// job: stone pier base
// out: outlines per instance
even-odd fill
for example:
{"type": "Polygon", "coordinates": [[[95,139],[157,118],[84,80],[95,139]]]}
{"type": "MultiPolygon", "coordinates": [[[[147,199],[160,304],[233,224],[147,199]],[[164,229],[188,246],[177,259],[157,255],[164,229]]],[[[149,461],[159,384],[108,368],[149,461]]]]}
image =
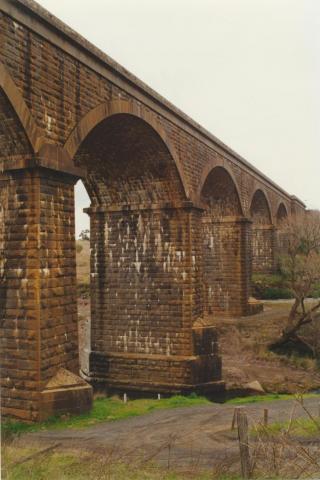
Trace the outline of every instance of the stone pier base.
{"type": "Polygon", "coordinates": [[[90,373],[87,375],[87,379],[96,389],[105,391],[146,392],[154,393],[175,394],[179,393],[186,394],[194,392],[204,394],[210,394],[219,396],[223,394],[225,385],[221,378],[221,358],[218,354],[217,334],[214,327],[198,327],[192,329],[193,345],[193,355],[165,355],[134,353],[102,352],[92,351],[89,356],[90,373]]]}
{"type": "Polygon", "coordinates": [[[92,387],[84,380],[80,377],[62,368],[61,368],[53,378],[48,383],[40,395],[39,421],[42,421],[53,415],[66,414],[78,414],[90,411],[92,407],[93,393],[92,387]]]}

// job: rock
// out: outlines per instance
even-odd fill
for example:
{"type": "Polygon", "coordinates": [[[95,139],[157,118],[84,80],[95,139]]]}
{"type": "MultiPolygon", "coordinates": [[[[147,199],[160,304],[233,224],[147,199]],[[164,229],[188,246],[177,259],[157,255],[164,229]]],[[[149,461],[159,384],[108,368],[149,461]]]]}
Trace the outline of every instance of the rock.
{"type": "Polygon", "coordinates": [[[250,390],[261,393],[265,393],[265,391],[261,385],[259,381],[256,380],[248,383],[247,383],[244,385],[243,386],[245,389],[250,390]]]}

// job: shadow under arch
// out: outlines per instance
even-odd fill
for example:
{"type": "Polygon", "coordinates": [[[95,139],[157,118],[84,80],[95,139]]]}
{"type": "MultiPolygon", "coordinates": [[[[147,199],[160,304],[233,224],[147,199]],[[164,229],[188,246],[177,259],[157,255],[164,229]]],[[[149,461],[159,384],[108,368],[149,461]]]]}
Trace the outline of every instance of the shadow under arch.
{"type": "Polygon", "coordinates": [[[249,202],[250,207],[249,208],[250,216],[253,222],[253,223],[268,224],[272,225],[273,224],[271,204],[269,198],[267,194],[264,189],[260,188],[255,189],[253,193],[249,202]]]}
{"type": "Polygon", "coordinates": [[[276,217],[275,215],[277,225],[278,225],[283,221],[287,219],[288,219],[288,212],[284,202],[280,201],[280,202],[278,205],[276,212],[276,217]]]}
{"type": "Polygon", "coordinates": [[[244,210],[241,199],[241,194],[239,186],[234,174],[232,170],[226,161],[214,159],[206,164],[201,173],[199,182],[196,195],[197,200],[201,202],[201,197],[204,185],[207,180],[209,176],[218,167],[226,171],[232,181],[237,192],[238,198],[240,203],[241,209],[242,214],[244,214],[244,210]]]}
{"type": "Polygon", "coordinates": [[[202,186],[200,192],[200,199],[201,203],[207,210],[208,206],[213,214],[218,217],[233,216],[243,216],[243,208],[241,202],[241,198],[239,189],[235,179],[232,173],[225,165],[216,165],[206,174],[206,178],[201,181],[202,186]]]}
{"type": "Polygon", "coordinates": [[[249,281],[251,265],[249,234],[251,225],[250,221],[244,217],[238,188],[233,177],[224,166],[220,165],[210,170],[203,182],[200,194],[201,205],[204,209],[202,227],[203,225],[203,248],[204,296],[205,312],[209,314],[228,315],[245,315],[249,313],[248,299],[249,295],[249,281]]]}
{"type": "Polygon", "coordinates": [[[158,135],[173,160],[183,188],[186,200],[194,200],[189,190],[188,185],[182,163],[175,149],[162,126],[154,113],[133,102],[120,99],[101,104],[89,111],[80,121],[70,134],[66,141],[63,149],[69,158],[74,160],[81,146],[91,132],[103,122],[116,115],[129,115],[144,122],[158,135]]]}
{"type": "Polygon", "coordinates": [[[31,147],[34,153],[37,153],[40,149],[44,142],[42,131],[37,125],[20,91],[9,73],[3,64],[0,61],[0,87],[3,91],[16,114],[25,133],[29,141],[31,147]]]}
{"type": "Polygon", "coordinates": [[[252,221],[252,272],[266,274],[274,272],[276,267],[275,252],[276,239],[275,234],[275,228],[272,219],[272,213],[270,202],[266,193],[261,188],[257,188],[252,196],[250,204],[250,217],[252,221]]]}

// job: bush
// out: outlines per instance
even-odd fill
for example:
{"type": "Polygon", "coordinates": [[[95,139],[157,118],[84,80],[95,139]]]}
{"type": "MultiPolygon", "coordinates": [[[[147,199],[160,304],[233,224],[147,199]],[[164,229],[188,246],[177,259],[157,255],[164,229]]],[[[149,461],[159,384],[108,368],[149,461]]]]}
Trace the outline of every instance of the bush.
{"type": "Polygon", "coordinates": [[[84,299],[89,298],[90,298],[90,284],[88,283],[82,282],[77,284],[77,288],[78,296],[84,298],[84,299]]]}
{"type": "Polygon", "coordinates": [[[320,283],[316,285],[315,286],[311,293],[311,297],[314,298],[320,298],[320,283]]]}
{"type": "Polygon", "coordinates": [[[252,293],[255,298],[265,300],[288,299],[294,298],[292,292],[285,286],[283,278],[281,274],[254,274],[252,278],[252,293]]]}
{"type": "Polygon", "coordinates": [[[76,243],[76,251],[78,254],[82,252],[83,248],[83,247],[80,243],[76,243]]]}

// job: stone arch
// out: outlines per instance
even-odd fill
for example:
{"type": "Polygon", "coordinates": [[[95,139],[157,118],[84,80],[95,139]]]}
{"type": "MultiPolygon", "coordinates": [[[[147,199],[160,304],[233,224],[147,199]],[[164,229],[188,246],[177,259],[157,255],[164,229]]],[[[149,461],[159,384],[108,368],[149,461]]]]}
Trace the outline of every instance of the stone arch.
{"type": "Polygon", "coordinates": [[[200,196],[201,204],[211,211],[211,215],[216,217],[237,216],[243,216],[243,210],[240,198],[240,192],[234,177],[228,168],[224,165],[217,165],[206,174],[206,178],[201,178],[201,185],[200,196]]]}
{"type": "Polygon", "coordinates": [[[253,193],[250,203],[250,216],[254,224],[259,224],[268,225],[272,224],[271,206],[267,195],[265,191],[259,188],[253,193]]]}
{"type": "Polygon", "coordinates": [[[203,230],[202,234],[203,242],[204,302],[206,313],[211,314],[242,315],[247,313],[249,289],[248,274],[250,257],[247,253],[250,223],[244,217],[238,187],[233,177],[223,164],[212,168],[202,183],[200,195],[201,204],[204,208],[203,219],[203,230]]]}
{"type": "Polygon", "coordinates": [[[288,238],[286,230],[286,221],[289,217],[287,208],[284,202],[280,199],[276,212],[275,218],[276,228],[275,233],[276,243],[275,241],[276,256],[278,259],[278,267],[279,265],[279,258],[283,255],[287,254],[289,245],[288,244],[288,238]]]}
{"type": "Polygon", "coordinates": [[[201,203],[201,197],[204,185],[208,178],[215,168],[219,167],[225,170],[229,176],[232,181],[237,192],[241,207],[241,211],[244,212],[243,206],[241,201],[242,197],[238,183],[232,170],[229,166],[227,162],[222,159],[214,159],[207,163],[203,169],[199,178],[199,182],[196,195],[196,197],[201,203]]]}
{"type": "Polygon", "coordinates": [[[14,82],[4,65],[0,61],[0,90],[2,89],[16,115],[17,116],[24,131],[27,137],[34,154],[38,152],[44,142],[41,132],[24,100],[20,91],[14,82]]]}
{"type": "Polygon", "coordinates": [[[283,221],[288,218],[288,213],[287,209],[285,205],[282,201],[280,201],[276,213],[276,222],[278,226],[282,221],[283,221]]]}
{"type": "Polygon", "coordinates": [[[250,215],[252,222],[252,269],[253,273],[269,273],[275,270],[275,232],[273,227],[270,203],[267,194],[262,189],[258,188],[253,194],[250,205],[250,215]]]}
{"type": "Polygon", "coordinates": [[[75,159],[76,156],[83,143],[93,130],[107,120],[116,115],[126,115],[138,119],[143,122],[158,135],[169,154],[173,159],[183,187],[184,193],[186,199],[192,199],[189,190],[182,164],[178,155],[170,141],[164,129],[161,125],[156,115],[152,112],[144,108],[139,104],[119,99],[111,102],[101,104],[90,111],[84,116],[70,134],[64,146],[64,150],[71,159],[75,159]]]}
{"type": "MultiPolygon", "coordinates": [[[[185,333],[181,325],[191,329],[193,320],[198,314],[193,305],[201,300],[195,300],[186,294],[195,278],[186,267],[196,261],[190,237],[201,222],[200,213],[187,202],[186,188],[177,166],[177,158],[157,118],[139,107],[124,101],[118,101],[111,104],[103,104],[87,114],[70,135],[64,147],[64,152],[84,174],[83,182],[91,199],[91,206],[87,211],[90,217],[91,277],[91,338],[89,366],[90,378],[104,378],[106,383],[125,380],[135,387],[145,380],[145,372],[127,362],[127,355],[143,356],[161,355],[168,359],[176,355],[192,355],[194,348],[191,335],[186,342],[185,333]]],[[[147,361],[146,367],[151,383],[153,365],[147,361]]],[[[170,373],[164,372],[162,380],[170,384],[170,373]]]]}

